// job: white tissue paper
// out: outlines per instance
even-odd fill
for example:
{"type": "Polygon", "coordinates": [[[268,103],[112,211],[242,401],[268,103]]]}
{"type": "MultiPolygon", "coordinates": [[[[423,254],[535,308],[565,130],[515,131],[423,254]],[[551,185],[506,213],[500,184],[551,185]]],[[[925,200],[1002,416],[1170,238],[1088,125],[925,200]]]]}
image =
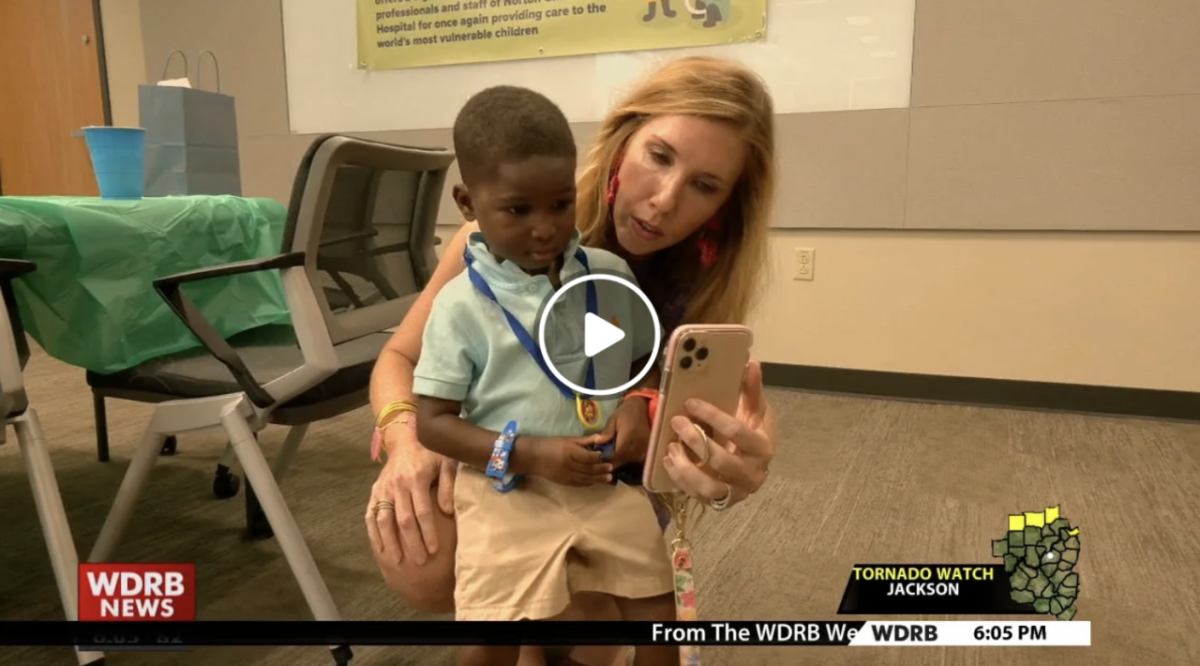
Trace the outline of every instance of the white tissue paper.
{"type": "Polygon", "coordinates": [[[174,87],[191,88],[190,81],[187,77],[160,81],[156,85],[161,86],[174,87]]]}

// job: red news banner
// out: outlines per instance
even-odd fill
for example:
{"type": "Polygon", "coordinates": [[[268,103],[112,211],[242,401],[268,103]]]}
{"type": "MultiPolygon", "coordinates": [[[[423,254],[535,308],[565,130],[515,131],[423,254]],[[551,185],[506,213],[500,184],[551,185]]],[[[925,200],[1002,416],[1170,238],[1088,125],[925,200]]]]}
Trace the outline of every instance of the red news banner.
{"type": "Polygon", "coordinates": [[[195,564],[186,563],[81,563],[78,575],[79,599],[78,615],[80,621],[145,621],[150,622],[173,621],[196,621],[196,607],[195,564]]]}

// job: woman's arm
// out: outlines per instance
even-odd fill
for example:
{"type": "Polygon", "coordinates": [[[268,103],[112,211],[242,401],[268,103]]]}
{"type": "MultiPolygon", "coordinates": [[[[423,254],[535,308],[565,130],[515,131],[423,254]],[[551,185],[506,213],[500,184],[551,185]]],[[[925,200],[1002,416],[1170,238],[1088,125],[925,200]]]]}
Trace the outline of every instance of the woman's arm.
{"type": "MultiPolygon", "coordinates": [[[[382,444],[389,456],[373,486],[366,516],[368,531],[374,549],[393,567],[406,558],[420,566],[438,552],[440,544],[434,504],[446,515],[453,515],[453,494],[454,462],[422,448],[413,428],[399,424],[384,431],[382,444]],[[380,511],[385,506],[391,511],[380,511]]],[[[413,401],[413,376],[421,348],[424,329],[429,318],[436,295],[456,275],[464,269],[462,254],[468,236],[477,226],[467,222],[461,227],[447,246],[428,284],[381,352],[372,373],[370,395],[373,414],[377,415],[392,402],[413,401]]]]}
{"type": "MultiPolygon", "coordinates": [[[[420,355],[423,332],[436,296],[447,283],[465,269],[462,257],[469,234],[477,230],[477,225],[471,221],[462,225],[448,244],[429,282],[381,352],[373,371],[370,386],[370,400],[373,414],[377,415],[388,405],[395,402],[413,400],[412,386],[416,362],[420,355]]],[[[389,438],[385,438],[385,445],[389,444],[389,438]]]]}

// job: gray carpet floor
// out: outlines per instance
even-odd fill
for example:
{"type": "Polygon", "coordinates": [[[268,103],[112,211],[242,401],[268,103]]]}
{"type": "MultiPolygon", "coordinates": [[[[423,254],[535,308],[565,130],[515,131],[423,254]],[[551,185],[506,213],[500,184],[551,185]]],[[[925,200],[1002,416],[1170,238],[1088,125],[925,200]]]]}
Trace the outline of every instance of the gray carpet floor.
{"type": "MultiPolygon", "coordinates": [[[[1092,648],[712,648],[703,652],[705,666],[799,664],[1074,666],[1113,664],[1200,664],[1200,564],[1200,427],[1193,425],[771,391],[770,397],[780,416],[781,441],[769,484],[753,501],[723,514],[708,513],[697,534],[696,558],[701,616],[713,619],[833,619],[851,566],[861,562],[988,562],[991,542],[1006,530],[1006,514],[1057,504],[1082,531],[1080,619],[1093,622],[1092,648]]],[[[308,619],[308,610],[275,541],[244,541],[242,497],[221,501],[211,495],[211,476],[224,442],[217,434],[181,438],[178,456],[160,459],[118,560],[196,562],[201,619],[308,619]]],[[[376,469],[368,458],[369,414],[364,410],[314,427],[282,484],[284,494],[346,619],[423,619],[386,590],[373,567],[361,518],[376,469]]],[[[26,374],[31,398],[41,416],[78,548],[87,555],[151,411],[146,405],[110,402],[111,463],[96,462],[89,395],[81,372],[36,351],[26,374]]],[[[46,551],[14,439],[0,449],[0,620],[62,618],[46,551]]],[[[112,653],[110,665],[264,666],[332,663],[321,648],[222,648],[170,654],[112,653]]],[[[452,648],[356,648],[356,665],[453,664],[452,648]]],[[[0,663],[33,666],[75,663],[67,649],[0,648],[0,663]]],[[[268,456],[281,446],[283,431],[271,429],[262,437],[268,456]]]]}

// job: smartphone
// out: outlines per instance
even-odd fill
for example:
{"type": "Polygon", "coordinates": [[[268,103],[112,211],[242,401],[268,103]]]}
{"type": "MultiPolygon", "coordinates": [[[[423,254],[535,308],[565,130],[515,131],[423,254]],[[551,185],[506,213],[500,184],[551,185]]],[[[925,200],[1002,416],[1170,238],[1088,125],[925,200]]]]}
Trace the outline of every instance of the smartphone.
{"type": "MultiPolygon", "coordinates": [[[[753,335],[749,328],[739,325],[685,325],[677,328],[668,342],[657,409],[653,422],[647,457],[643,473],[643,486],[651,492],[664,493],[679,490],[664,468],[663,463],[670,443],[680,439],[669,423],[677,415],[689,415],[684,406],[689,399],[701,399],[730,414],[736,414],[746,369],[750,359],[753,335]]],[[[707,462],[709,450],[693,451],[685,445],[685,449],[697,465],[707,462]]],[[[710,427],[702,423],[697,423],[710,438],[713,434],[710,427]]]]}

